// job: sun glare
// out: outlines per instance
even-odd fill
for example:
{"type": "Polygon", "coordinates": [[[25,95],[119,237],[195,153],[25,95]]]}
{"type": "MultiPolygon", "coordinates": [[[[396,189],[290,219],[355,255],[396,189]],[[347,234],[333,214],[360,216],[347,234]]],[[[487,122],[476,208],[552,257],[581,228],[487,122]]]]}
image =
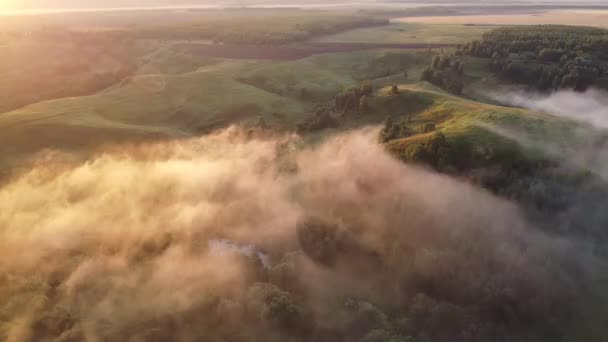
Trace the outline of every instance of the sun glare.
{"type": "Polygon", "coordinates": [[[16,9],[17,1],[18,0],[0,0],[0,11],[11,10],[12,10],[16,9]]]}

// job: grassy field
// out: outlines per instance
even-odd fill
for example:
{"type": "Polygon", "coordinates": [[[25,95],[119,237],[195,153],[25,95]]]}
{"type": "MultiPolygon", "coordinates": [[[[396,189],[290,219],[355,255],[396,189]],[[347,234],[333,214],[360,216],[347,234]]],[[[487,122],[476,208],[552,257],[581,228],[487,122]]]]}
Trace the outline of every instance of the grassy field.
{"type": "Polygon", "coordinates": [[[131,140],[153,139],[196,135],[231,123],[256,124],[261,117],[270,126],[280,130],[293,130],[298,122],[311,111],[318,101],[326,101],[346,88],[368,79],[377,87],[395,83],[409,83],[417,81],[420,72],[429,61],[434,51],[367,51],[318,55],[298,60],[282,62],[211,59],[196,57],[167,43],[143,47],[137,54],[142,55],[137,62],[135,75],[102,90],[88,95],[67,97],[41,101],[5,112],[0,117],[0,150],[2,163],[19,164],[20,158],[44,149],[55,148],[72,151],[89,151],[97,146],[131,140]],[[404,71],[412,76],[404,80],[404,71]]]}
{"type": "Polygon", "coordinates": [[[0,25],[0,30],[38,29],[52,27],[61,27],[85,31],[104,31],[118,29],[149,27],[172,27],[189,26],[190,24],[203,23],[208,20],[216,22],[232,22],[236,21],[245,22],[257,18],[275,19],[297,17],[301,20],[309,22],[315,18],[322,17],[326,18],[335,17],[384,17],[375,15],[359,14],[355,11],[342,10],[338,11],[303,10],[292,8],[228,8],[226,9],[168,9],[146,10],[107,11],[77,12],[63,12],[51,14],[3,16],[0,25]]]}
{"type": "Polygon", "coordinates": [[[210,9],[208,10],[171,10],[103,12],[91,13],[63,13],[48,15],[8,17],[0,23],[0,32],[47,32],[51,30],[61,29],[79,33],[116,34],[122,37],[129,37],[139,39],[164,39],[211,40],[216,42],[262,44],[278,44],[305,40],[322,35],[340,32],[356,28],[388,24],[388,19],[378,16],[359,14],[353,11],[330,11],[287,9],[210,9]]]}
{"type": "Polygon", "coordinates": [[[53,42],[42,40],[19,40],[0,46],[0,113],[29,104],[55,98],[90,94],[107,87],[115,83],[133,72],[133,61],[130,49],[126,46],[106,42],[84,44],[69,41],[53,42]]]}
{"type": "Polygon", "coordinates": [[[421,71],[437,51],[418,50],[368,51],[317,55],[302,59],[287,62],[231,60],[200,58],[169,43],[153,43],[139,49],[134,75],[104,89],[87,95],[44,100],[17,108],[0,115],[0,131],[5,132],[0,139],[0,146],[4,161],[47,148],[88,149],[93,145],[125,140],[130,136],[135,140],[159,137],[177,137],[198,134],[231,123],[255,124],[260,118],[273,127],[280,129],[292,129],[320,101],[327,101],[339,92],[364,80],[370,80],[377,89],[394,83],[411,84],[417,82],[421,71]],[[95,136],[99,139],[88,139],[95,136]]]}
{"type": "Polygon", "coordinates": [[[319,36],[361,27],[382,25],[388,23],[388,20],[369,16],[349,15],[321,12],[313,13],[296,11],[277,14],[258,13],[258,15],[245,17],[241,16],[222,17],[224,16],[208,16],[199,18],[195,21],[164,26],[160,25],[154,26],[148,25],[136,28],[124,30],[121,34],[131,35],[137,38],[170,39],[208,39],[216,42],[268,44],[285,43],[300,41],[319,36]]]}
{"type": "Polygon", "coordinates": [[[435,52],[423,51],[405,51],[401,50],[393,51],[368,51],[320,55],[294,61],[279,63],[268,63],[264,65],[250,70],[241,76],[243,80],[260,88],[266,89],[271,92],[290,97],[302,97],[302,92],[307,93],[312,97],[326,98],[334,95],[349,86],[365,80],[374,80],[379,83],[398,80],[403,82],[402,72],[407,72],[412,75],[410,80],[416,80],[420,72],[432,57],[435,52]]]}
{"type": "Polygon", "coordinates": [[[473,26],[456,24],[457,25],[436,25],[405,23],[393,23],[389,25],[376,27],[355,29],[350,31],[321,37],[315,41],[324,42],[359,43],[364,42],[391,43],[438,43],[455,44],[467,42],[474,39],[480,38],[482,34],[492,29],[492,26],[480,25],[473,26]]]}
{"type": "MultiPolygon", "coordinates": [[[[496,155],[501,154],[503,148],[516,148],[518,144],[507,134],[503,135],[499,132],[510,132],[524,136],[532,140],[554,146],[565,146],[570,144],[572,148],[581,143],[580,136],[575,133],[576,129],[585,125],[565,119],[524,109],[499,106],[465,99],[448,94],[430,87],[422,88],[418,85],[399,86],[400,93],[395,101],[400,101],[402,109],[409,107],[405,104],[413,100],[419,103],[426,103],[425,107],[418,111],[403,114],[395,113],[396,120],[401,120],[412,127],[412,132],[421,132],[423,127],[428,124],[434,125],[438,132],[443,133],[449,141],[460,142],[466,141],[472,149],[469,153],[474,160],[469,161],[475,164],[491,160],[497,160],[496,155]]],[[[411,157],[410,153],[419,145],[429,139],[432,135],[424,133],[414,134],[407,137],[390,141],[387,145],[389,149],[406,159],[411,157]]],[[[379,90],[379,95],[376,101],[383,103],[392,96],[387,88],[379,90]]],[[[542,151],[534,150],[532,143],[529,150],[521,150],[531,154],[524,157],[538,157],[542,151]]]]}
{"type": "Polygon", "coordinates": [[[533,211],[556,210],[555,208],[576,208],[569,214],[578,222],[586,222],[585,211],[576,212],[578,204],[576,197],[568,196],[579,191],[582,199],[590,196],[580,182],[598,182],[597,168],[588,162],[580,153],[602,145],[608,137],[607,132],[587,124],[525,109],[508,107],[483,103],[447,94],[426,82],[398,86],[398,95],[389,87],[378,89],[369,101],[370,108],[365,115],[349,119],[346,128],[385,121],[379,137],[388,151],[400,160],[432,167],[441,172],[464,178],[499,195],[516,201],[533,211]]]}
{"type": "MultiPolygon", "coordinates": [[[[5,76],[0,82],[0,88],[5,90],[0,98],[0,110],[1,152],[4,159],[9,159],[20,153],[30,153],[46,148],[79,148],[101,143],[123,140],[130,136],[134,138],[191,136],[232,123],[254,124],[261,118],[273,128],[291,129],[320,102],[331,102],[334,95],[367,79],[378,89],[395,84],[418,89],[424,96],[427,85],[418,84],[421,72],[441,50],[374,50],[324,54],[288,61],[222,59],[202,57],[183,47],[184,40],[130,40],[116,46],[116,40],[105,41],[112,50],[101,44],[82,44],[32,41],[18,52],[10,52],[9,47],[16,49],[16,41],[3,46],[5,64],[0,68],[5,76]],[[89,78],[109,74],[116,76],[99,87],[87,87],[89,78]],[[129,73],[118,78],[120,69],[129,65],[129,73]],[[46,55],[52,63],[35,56],[46,55]],[[88,139],[94,135],[100,139],[88,139]]],[[[152,23],[153,27],[178,25],[183,28],[199,28],[196,20],[218,14],[218,18],[203,24],[207,29],[220,22],[234,28],[239,20],[247,19],[252,32],[310,32],[309,27],[322,27],[315,34],[334,30],[333,24],[352,25],[352,15],[333,17],[329,13],[312,15],[307,11],[264,11],[260,12],[250,11],[204,11],[173,14],[161,22],[152,23]],[[186,18],[185,24],[177,19],[186,18]]],[[[325,42],[362,43],[458,43],[479,36],[490,28],[485,26],[404,24],[397,23],[379,27],[356,29],[318,39],[325,42]]],[[[72,18],[65,23],[73,29],[91,30],[95,27],[112,30],[132,23],[134,30],[151,28],[144,21],[132,22],[136,16],[132,13],[99,16],[87,25],[72,18]]],[[[466,71],[480,84],[491,81],[484,62],[471,60],[466,71]]],[[[391,104],[380,108],[377,124],[387,115],[392,115],[391,104]]],[[[404,107],[419,108],[411,103],[403,103],[404,107]]],[[[466,96],[475,93],[465,88],[466,96]]],[[[226,34],[231,30],[218,30],[226,34]]]]}
{"type": "Polygon", "coordinates": [[[194,131],[207,123],[217,119],[223,113],[232,113],[246,107],[253,114],[270,111],[276,107],[284,108],[291,112],[298,112],[302,110],[298,105],[283,99],[278,96],[234,80],[234,76],[238,75],[250,65],[246,62],[228,61],[200,68],[190,72],[177,74],[142,74],[105,91],[93,95],[45,101],[3,114],[0,118],[0,126],[23,124],[33,124],[62,123],[81,126],[115,128],[139,127],[143,129],[159,127],[169,131],[175,130],[194,131]]]}
{"type": "Polygon", "coordinates": [[[134,76],[102,91],[88,96],[77,96],[40,102],[3,114],[0,118],[0,125],[35,122],[44,124],[49,120],[64,120],[68,123],[86,123],[93,117],[126,124],[171,127],[187,130],[217,114],[231,111],[236,107],[256,105],[256,113],[271,113],[278,108],[287,113],[301,114],[310,98],[299,98],[303,88],[315,96],[329,96],[363,80],[383,79],[407,71],[415,75],[431,59],[433,51],[368,51],[317,55],[299,60],[283,62],[210,59],[195,56],[168,45],[141,58],[134,76]]]}

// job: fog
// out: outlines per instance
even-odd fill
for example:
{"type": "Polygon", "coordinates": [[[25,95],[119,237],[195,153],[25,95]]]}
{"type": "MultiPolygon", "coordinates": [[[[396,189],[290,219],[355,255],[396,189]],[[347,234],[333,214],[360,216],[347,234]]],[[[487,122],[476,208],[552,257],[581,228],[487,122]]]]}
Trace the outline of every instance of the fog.
{"type": "Polygon", "coordinates": [[[570,90],[562,90],[547,94],[516,90],[486,93],[487,96],[502,104],[530,109],[539,112],[561,117],[574,122],[567,125],[568,129],[564,130],[558,123],[552,127],[547,127],[548,139],[541,136],[528,134],[525,130],[510,129],[506,127],[485,127],[495,132],[515,140],[527,147],[539,150],[568,165],[578,169],[587,169],[601,177],[604,181],[608,181],[608,115],[608,92],[597,89],[591,89],[584,92],[577,92],[570,90]]]}
{"type": "MultiPolygon", "coordinates": [[[[315,341],[332,328],[345,336],[336,339],[351,340],[363,333],[359,328],[343,328],[336,307],[339,298],[362,298],[386,310],[407,310],[420,292],[466,307],[479,307],[470,313],[487,324],[483,311],[508,300],[558,321],[576,313],[569,300],[580,295],[577,288],[597,266],[578,243],[550,237],[531,227],[515,205],[468,184],[393,159],[376,144],[377,128],[370,128],[336,136],[309,148],[296,136],[253,136],[234,127],[219,133],[186,141],[141,145],[110,150],[83,164],[55,155],[47,157],[44,163],[11,180],[0,192],[0,327],[0,336],[9,341],[75,341],[194,341],[250,340],[247,335],[266,341],[284,340],[285,335],[315,341]]],[[[439,321],[441,329],[433,329],[436,342],[445,340],[463,326],[447,316],[439,321]]]]}
{"type": "Polygon", "coordinates": [[[547,95],[525,91],[513,91],[505,93],[493,93],[489,96],[504,104],[526,108],[571,119],[586,122],[601,128],[608,128],[608,94],[605,90],[591,89],[581,93],[571,90],[560,90],[547,95]]]}

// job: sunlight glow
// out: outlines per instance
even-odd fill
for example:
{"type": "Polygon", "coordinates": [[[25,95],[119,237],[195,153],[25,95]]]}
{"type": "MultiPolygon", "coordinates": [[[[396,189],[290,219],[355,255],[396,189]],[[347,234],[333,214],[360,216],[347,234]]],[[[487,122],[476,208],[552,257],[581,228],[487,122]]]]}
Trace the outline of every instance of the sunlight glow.
{"type": "Polygon", "coordinates": [[[10,10],[15,9],[17,4],[17,0],[0,0],[0,10],[10,10]]]}

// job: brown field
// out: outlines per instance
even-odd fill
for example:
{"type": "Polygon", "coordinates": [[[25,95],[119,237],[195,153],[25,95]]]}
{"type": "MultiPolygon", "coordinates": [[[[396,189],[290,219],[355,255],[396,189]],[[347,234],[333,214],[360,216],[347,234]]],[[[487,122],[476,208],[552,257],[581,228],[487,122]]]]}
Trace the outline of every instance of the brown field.
{"type": "Polygon", "coordinates": [[[211,44],[189,43],[181,43],[180,48],[204,57],[223,58],[246,59],[287,60],[294,60],[308,57],[315,54],[347,52],[380,49],[424,49],[445,48],[454,46],[454,44],[382,44],[360,43],[312,43],[270,46],[231,44],[211,44]]]}
{"type": "Polygon", "coordinates": [[[555,10],[542,13],[514,14],[506,14],[450,16],[409,17],[393,19],[394,22],[420,23],[433,24],[467,24],[490,25],[530,25],[551,24],[608,27],[608,11],[602,10],[555,10]]]}

